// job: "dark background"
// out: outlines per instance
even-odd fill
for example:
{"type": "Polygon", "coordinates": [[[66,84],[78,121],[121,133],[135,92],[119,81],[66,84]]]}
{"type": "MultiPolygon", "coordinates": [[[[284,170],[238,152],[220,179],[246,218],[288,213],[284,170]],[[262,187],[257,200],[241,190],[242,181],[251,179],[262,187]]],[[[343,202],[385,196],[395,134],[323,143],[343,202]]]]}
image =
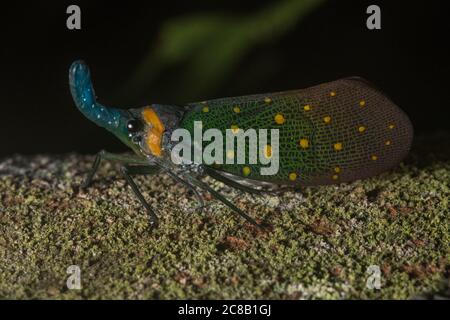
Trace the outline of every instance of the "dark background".
{"type": "MultiPolygon", "coordinates": [[[[324,1],[284,29],[250,44],[233,59],[223,60],[222,54],[227,45],[240,37],[239,27],[265,10],[270,13],[281,1],[248,0],[239,2],[202,0],[173,2],[135,1],[64,1],[39,3],[29,1],[18,4],[1,4],[0,88],[1,98],[0,156],[15,153],[56,153],[76,151],[92,154],[102,148],[112,151],[124,150],[123,146],[104,130],[89,122],[75,107],[71,99],[67,82],[68,69],[72,61],[82,58],[90,65],[99,101],[106,105],[133,107],[154,103],[177,104],[220,97],[302,88],[343,77],[357,75],[367,78],[386,93],[410,116],[417,134],[426,134],[436,131],[449,129],[449,79],[450,69],[448,44],[449,38],[449,14],[440,1],[415,2],[407,1],[324,1]],[[195,16],[212,18],[212,28],[199,24],[198,37],[193,40],[182,34],[188,29],[178,20],[190,16],[195,23],[195,16]],[[76,31],[66,29],[66,7],[71,4],[79,4],[82,12],[82,30],[76,31]],[[381,7],[382,30],[369,31],[366,27],[366,9],[369,4],[377,4],[381,7]],[[181,48],[192,48],[184,55],[182,50],[173,50],[182,57],[171,59],[163,49],[170,37],[181,33],[179,41],[170,42],[176,44],[186,42],[181,48]],[[217,25],[214,16],[226,21],[217,25]]],[[[265,24],[264,15],[258,23],[265,24]]]]}

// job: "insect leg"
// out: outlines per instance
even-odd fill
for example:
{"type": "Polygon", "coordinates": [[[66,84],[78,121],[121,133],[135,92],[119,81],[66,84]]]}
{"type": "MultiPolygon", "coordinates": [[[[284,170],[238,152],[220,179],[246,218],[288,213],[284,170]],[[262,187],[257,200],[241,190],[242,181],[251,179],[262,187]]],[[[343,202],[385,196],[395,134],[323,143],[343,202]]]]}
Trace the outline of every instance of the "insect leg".
{"type": "Polygon", "coordinates": [[[203,199],[193,185],[176,175],[171,172],[172,171],[164,170],[165,174],[166,173],[176,181],[181,183],[190,189],[194,194],[197,200],[198,204],[198,208],[200,211],[201,212],[204,207],[204,203],[203,199]]]}
{"type": "Polygon", "coordinates": [[[228,200],[228,199],[205,183],[191,176],[189,176],[189,181],[193,184],[202,189],[208,192],[214,197],[226,205],[236,213],[243,218],[252,224],[264,230],[264,226],[263,226],[259,224],[252,218],[245,213],[228,200]]]}
{"type": "Polygon", "coordinates": [[[266,193],[262,190],[245,186],[222,175],[209,168],[205,168],[205,170],[206,174],[218,181],[223,182],[223,183],[232,187],[248,193],[262,195],[260,194],[266,193]]]}
{"type": "Polygon", "coordinates": [[[136,156],[130,155],[122,155],[110,153],[103,150],[97,153],[97,154],[91,170],[88,175],[87,179],[85,181],[81,186],[83,188],[87,188],[91,184],[94,177],[102,160],[107,160],[124,163],[131,164],[131,163],[138,164],[144,164],[149,163],[144,159],[142,159],[136,156]]]}
{"type": "Polygon", "coordinates": [[[141,203],[150,215],[150,223],[152,227],[158,227],[158,218],[155,212],[151,208],[145,199],[134,181],[130,175],[145,174],[153,174],[159,172],[160,168],[155,166],[135,166],[123,165],[121,168],[121,172],[124,177],[141,203]]]}

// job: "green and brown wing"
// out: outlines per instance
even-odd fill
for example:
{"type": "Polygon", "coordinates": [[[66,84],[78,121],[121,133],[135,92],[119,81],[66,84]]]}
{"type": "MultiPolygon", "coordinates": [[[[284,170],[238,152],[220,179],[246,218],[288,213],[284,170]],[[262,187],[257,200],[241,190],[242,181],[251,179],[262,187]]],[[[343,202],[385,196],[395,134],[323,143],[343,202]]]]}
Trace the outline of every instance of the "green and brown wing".
{"type": "Polygon", "coordinates": [[[339,80],[300,90],[211,100],[188,105],[189,110],[181,122],[181,126],[193,132],[193,122],[202,120],[203,129],[216,128],[225,133],[225,129],[279,129],[279,172],[271,176],[260,175],[260,165],[243,164],[221,165],[218,170],[249,179],[269,182],[285,185],[318,185],[352,181],[376,175],[398,164],[408,152],[412,141],[413,131],[408,117],[386,96],[359,78],[352,78],[339,80]]]}

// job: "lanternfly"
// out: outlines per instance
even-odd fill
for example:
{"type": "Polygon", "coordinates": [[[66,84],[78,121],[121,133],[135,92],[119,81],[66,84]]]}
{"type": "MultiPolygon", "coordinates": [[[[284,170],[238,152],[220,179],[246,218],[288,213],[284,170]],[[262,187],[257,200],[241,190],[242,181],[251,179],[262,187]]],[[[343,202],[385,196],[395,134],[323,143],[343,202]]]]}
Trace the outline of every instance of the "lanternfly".
{"type": "MultiPolygon", "coordinates": [[[[100,151],[84,186],[89,186],[102,158],[123,164],[121,172],[142,204],[149,213],[153,225],[157,225],[157,215],[143,197],[131,175],[135,175],[162,172],[190,188],[202,207],[203,201],[196,189],[202,189],[221,201],[246,220],[258,226],[257,222],[199,178],[206,175],[246,192],[259,192],[281,188],[342,183],[370,177],[383,172],[396,165],[406,156],[412,142],[413,130],[408,117],[385,95],[361,78],[346,78],[305,89],[218,99],[178,106],[154,104],[140,108],[127,110],[105,107],[96,101],[88,68],[83,62],[77,61],[72,64],[69,75],[71,92],[77,107],[87,118],[110,131],[134,151],[135,155],[125,156],[100,151]],[[215,128],[223,132],[230,128],[236,135],[240,130],[255,129],[279,129],[279,171],[272,175],[260,175],[259,164],[221,164],[181,166],[171,162],[170,153],[173,146],[170,137],[174,130],[181,128],[193,133],[195,121],[201,121],[205,129],[215,128]]],[[[269,159],[273,157],[273,145],[264,145],[263,156],[269,159]]],[[[237,150],[224,150],[225,157],[233,157],[237,150]]]]}

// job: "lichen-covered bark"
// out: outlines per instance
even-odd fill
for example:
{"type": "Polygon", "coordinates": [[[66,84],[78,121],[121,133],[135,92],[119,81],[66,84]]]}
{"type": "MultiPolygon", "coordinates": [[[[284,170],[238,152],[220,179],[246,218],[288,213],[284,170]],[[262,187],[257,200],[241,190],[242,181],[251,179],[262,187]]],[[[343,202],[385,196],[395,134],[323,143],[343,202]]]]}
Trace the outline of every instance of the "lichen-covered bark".
{"type": "Polygon", "coordinates": [[[207,206],[202,213],[195,212],[195,198],[180,185],[161,175],[137,179],[145,196],[161,216],[161,226],[156,230],[150,230],[145,212],[113,165],[104,162],[93,186],[84,191],[77,188],[91,166],[93,156],[62,155],[13,156],[0,160],[0,298],[135,298],[139,299],[196,298],[278,298],[287,299],[310,298],[406,298],[444,293],[450,265],[449,203],[450,193],[450,135],[437,136],[417,139],[412,153],[405,162],[394,170],[374,178],[345,185],[311,188],[274,196],[255,197],[229,188],[216,182],[214,186],[234,199],[239,207],[273,227],[270,233],[262,233],[232,215],[229,209],[205,195],[207,206]],[[77,264],[81,269],[82,290],[68,290],[66,268],[77,264]],[[381,290],[369,289],[366,285],[369,265],[378,265],[381,271],[381,290]]]}

